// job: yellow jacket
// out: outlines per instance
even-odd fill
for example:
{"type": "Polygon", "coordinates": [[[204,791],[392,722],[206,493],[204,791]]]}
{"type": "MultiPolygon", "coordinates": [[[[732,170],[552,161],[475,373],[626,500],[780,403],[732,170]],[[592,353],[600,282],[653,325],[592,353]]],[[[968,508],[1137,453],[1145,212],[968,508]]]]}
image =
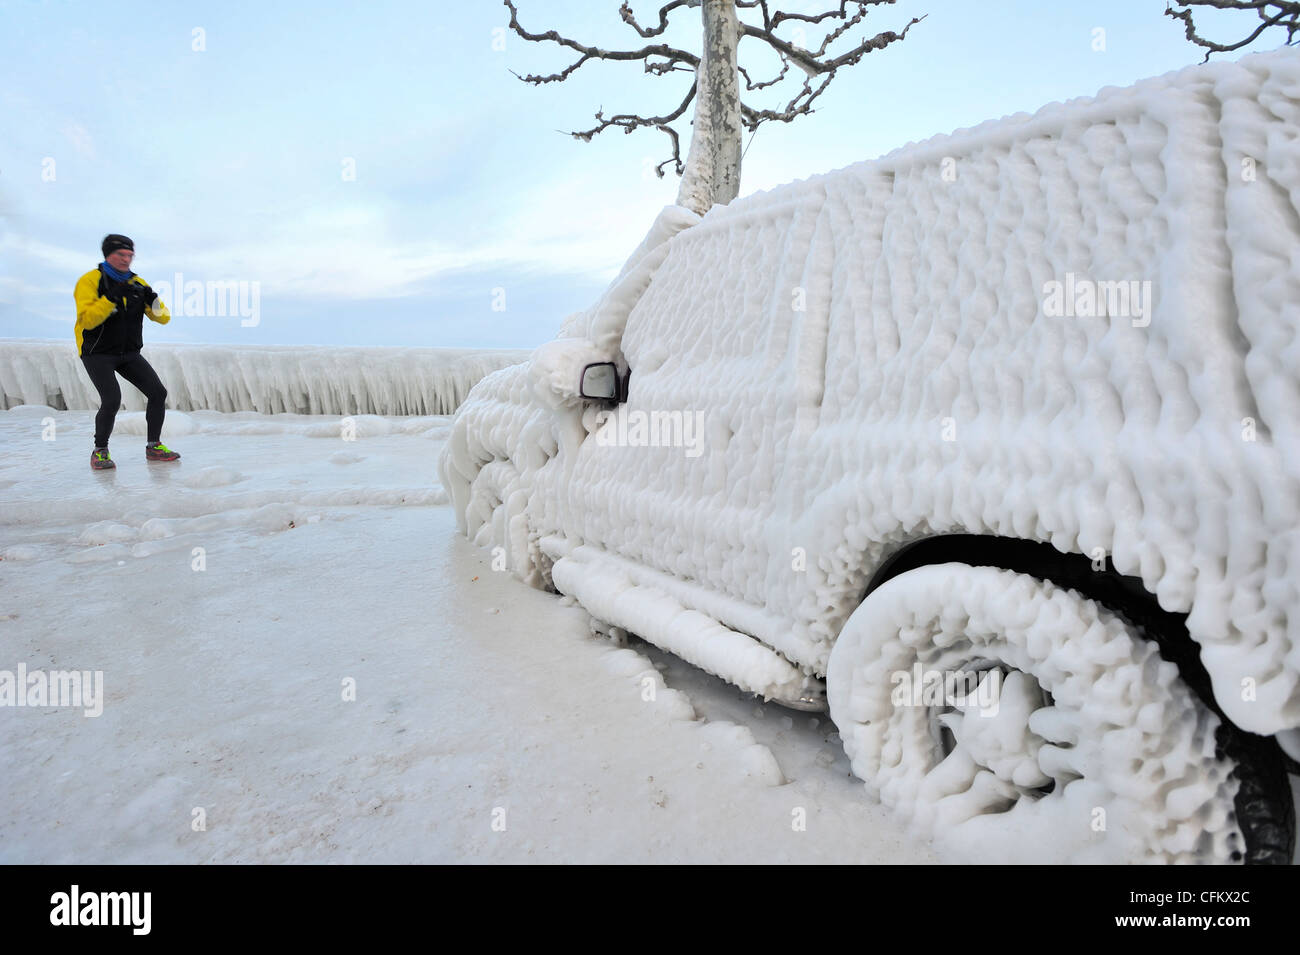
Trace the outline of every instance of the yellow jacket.
{"type": "MultiPolygon", "coordinates": [[[[79,356],[103,351],[138,350],[142,346],[141,333],[142,316],[125,314],[118,303],[100,294],[102,274],[98,267],[81,276],[74,289],[77,317],[74,333],[79,356]],[[92,329],[100,328],[98,335],[87,335],[92,329]]],[[[156,308],[146,308],[142,313],[159,324],[167,324],[172,316],[159,297],[156,308]]],[[[133,275],[129,282],[147,284],[139,275],[133,275]]]]}

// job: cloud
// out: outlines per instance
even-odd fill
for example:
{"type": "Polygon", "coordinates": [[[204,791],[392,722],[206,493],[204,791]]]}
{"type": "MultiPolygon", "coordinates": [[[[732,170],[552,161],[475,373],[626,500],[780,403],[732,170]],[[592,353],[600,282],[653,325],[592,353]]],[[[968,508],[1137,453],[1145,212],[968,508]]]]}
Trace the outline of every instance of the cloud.
{"type": "MultiPolygon", "coordinates": [[[[385,300],[424,294],[437,283],[457,275],[500,272],[502,285],[521,270],[532,275],[569,275],[595,281],[611,280],[643,237],[664,202],[649,192],[631,204],[626,197],[599,196],[582,183],[561,180],[536,186],[507,205],[512,211],[484,230],[482,219],[466,223],[478,232],[451,239],[399,239],[393,232],[412,232],[404,213],[382,201],[305,209],[247,242],[202,247],[182,260],[159,249],[149,257],[183,273],[187,280],[260,280],[263,293],[316,299],[385,300]]],[[[194,241],[181,240],[179,244],[195,248],[194,241]]],[[[440,232],[456,231],[442,222],[440,232]]]]}
{"type": "Polygon", "coordinates": [[[79,276],[95,263],[87,263],[93,253],[89,254],[85,251],[72,251],[53,244],[19,235],[11,231],[0,235],[0,250],[8,260],[13,256],[30,259],[41,266],[64,273],[72,273],[79,276]]]}
{"type": "Polygon", "coordinates": [[[16,305],[30,298],[58,295],[66,295],[71,302],[72,290],[72,282],[63,288],[51,286],[37,285],[26,282],[20,278],[12,276],[0,276],[0,304],[11,305],[16,305]]]}

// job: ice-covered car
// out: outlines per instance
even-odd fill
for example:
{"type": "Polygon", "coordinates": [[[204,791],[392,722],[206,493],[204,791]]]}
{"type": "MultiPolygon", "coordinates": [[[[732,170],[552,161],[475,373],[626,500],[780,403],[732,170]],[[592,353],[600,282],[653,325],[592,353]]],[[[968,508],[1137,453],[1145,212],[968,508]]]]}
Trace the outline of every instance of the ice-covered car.
{"type": "Polygon", "coordinates": [[[527,583],[573,596],[603,629],[622,628],[764,698],[807,708],[828,703],[854,770],[882,800],[959,859],[1291,862],[1295,814],[1288,780],[1300,744],[1300,55],[1289,50],[1186,70],[906,146],[888,155],[712,208],[705,217],[667,207],[607,291],[522,364],[488,375],[461,406],[439,465],[462,531],[527,583]]]}

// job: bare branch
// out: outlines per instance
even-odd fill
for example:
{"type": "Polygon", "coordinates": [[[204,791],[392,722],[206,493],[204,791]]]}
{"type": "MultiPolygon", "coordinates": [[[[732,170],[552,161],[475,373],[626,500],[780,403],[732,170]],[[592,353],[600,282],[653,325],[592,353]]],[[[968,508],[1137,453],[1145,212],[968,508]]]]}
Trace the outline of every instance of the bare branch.
{"type": "Polygon", "coordinates": [[[742,35],[755,37],[790,59],[810,76],[834,71],[842,66],[855,64],[870,51],[881,49],[892,43],[904,39],[911,27],[925,19],[924,15],[910,20],[901,33],[886,31],[864,40],[857,47],[829,60],[819,60],[817,54],[803,50],[776,36],[769,31],[741,22],[742,35]]]}
{"type": "Polygon", "coordinates": [[[697,66],[699,61],[693,54],[662,44],[655,44],[631,51],[610,51],[586,45],[562,36],[554,30],[536,34],[524,30],[517,20],[517,11],[512,0],[504,0],[504,5],[509,8],[511,15],[509,27],[522,38],[536,42],[550,41],[577,51],[581,54],[579,59],[559,73],[544,76],[540,75],[516,76],[523,81],[535,85],[562,81],[587,62],[593,59],[618,60],[643,60],[651,56],[662,56],[697,66]]]}
{"type": "Polygon", "coordinates": [[[744,77],[747,90],[759,90],[778,83],[787,74],[789,67],[789,61],[782,57],[783,65],[781,71],[771,80],[754,83],[747,72],[744,67],[738,65],[737,69],[740,75],[744,77]]]}
{"type": "Polygon", "coordinates": [[[669,72],[687,72],[693,74],[695,73],[695,66],[684,67],[680,65],[682,61],[676,58],[669,58],[663,62],[658,63],[647,60],[644,65],[644,72],[659,75],[663,75],[669,72]]]}
{"type": "MultiPolygon", "coordinates": [[[[838,0],[838,6],[813,15],[770,10],[769,0],[735,0],[735,8],[759,11],[762,18],[762,27],[737,19],[738,39],[752,37],[763,41],[781,60],[780,72],[768,79],[756,81],[743,65],[737,64],[738,75],[744,79],[744,92],[756,92],[776,85],[786,78],[793,64],[806,75],[801,87],[782,109],[758,109],[740,101],[741,126],[754,132],[761,123],[772,121],[788,122],[812,112],[815,101],[826,90],[841,67],[854,65],[869,53],[904,39],[911,28],[926,16],[914,17],[899,32],[885,31],[864,39],[840,55],[828,56],[829,48],[864,21],[870,7],[893,3],[897,0],[838,0]],[[800,47],[776,35],[777,28],[788,21],[812,25],[826,23],[829,28],[813,50],[800,47]]],[[[642,60],[644,72],[660,76],[676,72],[697,73],[701,57],[659,42],[634,50],[611,51],[584,44],[553,31],[530,33],[519,24],[514,0],[502,0],[510,12],[510,28],[521,37],[532,42],[553,42],[579,55],[570,65],[556,74],[519,76],[522,81],[537,85],[562,81],[591,60],[642,60]]],[[[587,143],[597,134],[616,126],[628,134],[639,128],[657,128],[669,137],[673,155],[655,168],[662,178],[665,165],[674,164],[679,175],[683,170],[678,133],[670,125],[682,116],[698,92],[694,81],[679,106],[667,115],[645,117],[632,114],[604,115],[603,108],[595,113],[596,126],[568,134],[587,143]]],[[[659,37],[667,31],[670,16],[682,7],[698,7],[701,0],[668,0],[657,10],[657,23],[642,24],[636,19],[629,0],[621,0],[619,17],[643,38],[659,37]]],[[[1251,0],[1224,0],[1249,4],[1251,0]]]]}
{"type": "Polygon", "coordinates": [[[668,23],[668,14],[675,8],[691,5],[691,0],[672,0],[659,10],[659,27],[642,28],[635,19],[630,4],[629,0],[624,0],[619,11],[621,18],[635,30],[641,36],[645,38],[660,35],[666,30],[668,23]]]}
{"type": "Polygon", "coordinates": [[[1300,30],[1300,3],[1293,0],[1173,0],[1173,4],[1166,7],[1165,14],[1184,23],[1187,40],[1207,50],[1203,62],[1207,62],[1213,53],[1234,51],[1242,48],[1257,40],[1264,31],[1274,26],[1280,26],[1287,30],[1287,45],[1296,43],[1296,35],[1300,30]],[[1192,10],[1194,6],[1225,10],[1253,10],[1261,22],[1255,29],[1244,38],[1234,43],[1223,44],[1207,39],[1199,34],[1194,22],[1192,10]],[[1187,8],[1177,11],[1174,6],[1187,8]]]}
{"type": "MultiPolygon", "coordinates": [[[[757,109],[741,104],[743,126],[752,131],[766,121],[790,122],[799,116],[814,112],[812,104],[827,88],[840,67],[855,64],[868,53],[904,39],[911,27],[926,17],[922,16],[911,19],[901,32],[886,31],[864,40],[855,47],[838,56],[824,59],[827,48],[865,17],[867,4],[875,2],[893,2],[893,0],[841,0],[840,9],[814,15],[769,13],[765,0],[737,0],[737,6],[761,7],[765,20],[774,26],[784,20],[797,20],[814,23],[830,18],[837,18],[845,21],[828,32],[815,52],[799,48],[777,36],[769,29],[763,29],[741,22],[742,36],[752,36],[763,41],[780,55],[786,67],[791,61],[806,73],[807,77],[798,93],[781,110],[757,109]],[[858,2],[858,9],[850,15],[847,7],[848,2],[858,2]],[[815,88],[810,81],[820,75],[825,77],[815,88]]],[[[753,84],[745,73],[748,90],[771,84],[753,84]]]]}
{"type": "Polygon", "coordinates": [[[768,10],[766,0],[736,0],[735,5],[738,9],[752,8],[758,8],[762,11],[764,23],[764,29],[770,30],[772,26],[771,17],[768,10]]]}
{"type": "Polygon", "coordinates": [[[598,110],[594,117],[598,120],[598,125],[588,130],[570,133],[575,138],[588,142],[596,135],[611,127],[620,127],[628,134],[640,127],[654,127],[668,135],[672,145],[672,156],[655,167],[658,177],[663,178],[663,167],[670,162],[675,163],[675,170],[679,175],[682,171],[683,166],[680,155],[680,142],[677,132],[668,124],[681,117],[694,98],[697,86],[693,83],[685,98],[674,111],[667,115],[654,117],[645,117],[629,114],[621,114],[606,118],[603,114],[603,110],[598,110]]]}
{"type": "Polygon", "coordinates": [[[866,9],[870,5],[893,4],[897,0],[840,0],[839,9],[816,14],[787,13],[781,10],[774,14],[769,14],[766,0],[736,0],[736,8],[760,8],[764,16],[764,29],[770,31],[785,21],[799,21],[815,24],[830,18],[843,19],[847,17],[847,5],[851,2],[859,7],[858,17],[865,15],[866,9]]]}
{"type": "Polygon", "coordinates": [[[808,114],[815,111],[811,107],[812,102],[828,87],[834,76],[833,72],[827,75],[815,89],[810,85],[810,79],[806,79],[800,91],[783,110],[777,111],[767,109],[756,110],[741,104],[742,123],[749,130],[756,130],[761,123],[768,121],[790,122],[798,116],[808,114]]]}
{"type": "Polygon", "coordinates": [[[867,11],[863,6],[850,18],[827,34],[815,55],[819,57],[824,55],[829,45],[864,19],[867,11]]]}
{"type": "MultiPolygon", "coordinates": [[[[540,75],[516,76],[523,81],[535,85],[562,81],[587,62],[594,59],[617,60],[642,60],[644,72],[657,75],[673,72],[688,72],[694,74],[699,63],[699,56],[662,44],[652,44],[635,51],[609,51],[580,43],[551,30],[544,33],[529,33],[519,24],[513,0],[502,0],[510,12],[510,28],[524,39],[536,42],[553,42],[578,52],[581,57],[561,72],[544,76],[540,75]]],[[[657,128],[669,137],[673,155],[656,166],[656,172],[662,179],[664,166],[672,162],[678,175],[683,170],[678,133],[669,124],[681,117],[695,95],[696,85],[693,81],[685,97],[676,110],[664,116],[644,117],[628,114],[605,117],[602,109],[595,114],[597,125],[591,129],[567,133],[575,138],[587,142],[606,129],[619,126],[628,134],[640,127],[657,128]]],[[[666,27],[668,14],[677,7],[689,6],[692,0],[672,0],[660,9],[660,27],[644,29],[634,20],[629,4],[625,1],[620,9],[621,17],[645,37],[661,34],[666,27]]]]}

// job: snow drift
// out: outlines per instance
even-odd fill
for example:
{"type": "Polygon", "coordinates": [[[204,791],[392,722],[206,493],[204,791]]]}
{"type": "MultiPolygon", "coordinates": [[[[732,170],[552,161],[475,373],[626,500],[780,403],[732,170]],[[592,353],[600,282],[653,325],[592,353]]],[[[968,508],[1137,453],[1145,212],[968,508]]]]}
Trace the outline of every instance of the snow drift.
{"type": "MultiPolygon", "coordinates": [[[[184,411],[198,410],[314,414],[436,415],[453,413],[476,382],[487,374],[526,359],[528,351],[479,349],[267,345],[147,344],[144,353],[168,389],[168,407],[184,411]]],[[[99,401],[71,340],[65,342],[0,339],[0,408],[32,403],[70,410],[99,408],[99,401]]],[[[123,400],[126,410],[144,410],[143,395],[123,383],[123,400]]]]}

